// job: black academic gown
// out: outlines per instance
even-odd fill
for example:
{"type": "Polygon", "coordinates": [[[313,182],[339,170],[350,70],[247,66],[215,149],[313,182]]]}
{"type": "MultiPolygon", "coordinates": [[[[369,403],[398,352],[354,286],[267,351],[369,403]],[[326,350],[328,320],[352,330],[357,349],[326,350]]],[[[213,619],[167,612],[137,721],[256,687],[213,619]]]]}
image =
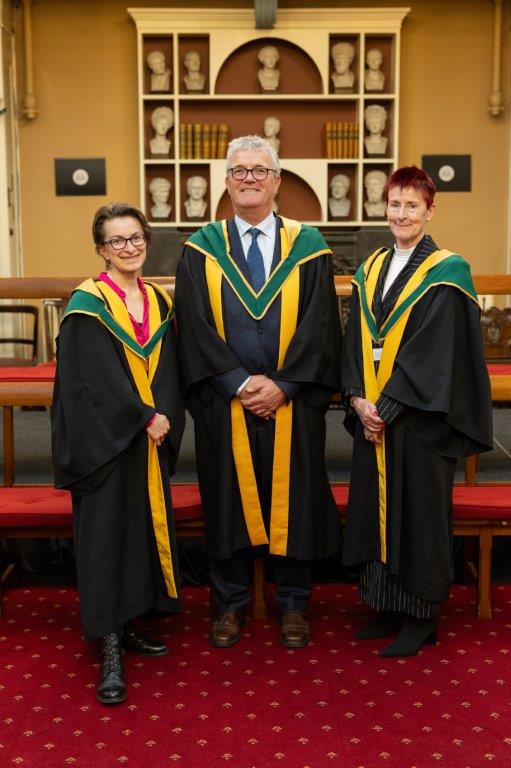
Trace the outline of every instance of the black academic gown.
{"type": "MultiPolygon", "coordinates": [[[[296,331],[289,345],[283,368],[267,372],[278,384],[279,380],[297,385],[298,390],[293,399],[293,420],[292,424],[289,525],[286,556],[307,560],[325,557],[339,551],[341,539],[337,509],[330,489],[324,462],[325,436],[325,414],[334,393],[340,389],[340,326],[330,256],[326,254],[301,265],[298,319],[296,331]]],[[[212,558],[228,559],[233,552],[251,546],[244,518],[232,449],[230,404],[212,384],[212,377],[236,369],[243,364],[216,331],[205,275],[205,256],[190,246],[186,246],[177,270],[175,298],[178,330],[178,344],[185,382],[187,407],[194,419],[198,476],[206,516],[208,553],[212,558]]],[[[251,440],[252,458],[256,474],[262,467],[251,440]]],[[[233,327],[226,316],[224,303],[224,317],[227,327],[233,327]]],[[[246,311],[238,301],[237,312],[246,311]]],[[[240,261],[239,267],[244,272],[247,266],[240,261]]],[[[222,291],[228,290],[224,278],[222,291]]],[[[248,370],[250,374],[262,371],[248,370]]]]}
{"type": "MultiPolygon", "coordinates": [[[[176,584],[179,584],[169,482],[176,461],[184,425],[184,409],[179,379],[174,328],[171,324],[164,335],[157,369],[152,385],[155,408],[141,401],[122,345],[96,318],[81,314],[72,314],[63,320],[58,339],[57,365],[52,412],[52,437],[56,487],[69,489],[73,496],[74,534],[81,613],[85,637],[91,639],[103,636],[152,608],[173,612],[179,610],[179,600],[168,596],[157,551],[147,488],[147,453],[148,439],[145,426],[155,411],[166,414],[171,424],[170,433],[158,451],[176,584]]],[[[169,309],[158,295],[162,320],[169,309]]]]}
{"type": "MultiPolygon", "coordinates": [[[[387,535],[388,567],[410,593],[430,601],[441,602],[447,598],[452,577],[452,491],[456,458],[492,449],[492,420],[489,381],[484,358],[478,306],[458,289],[445,284],[429,289],[415,305],[409,317],[390,378],[381,395],[396,401],[403,406],[396,420],[386,427],[387,489],[387,535]]],[[[348,410],[345,425],[354,438],[347,525],[343,549],[343,563],[351,565],[380,559],[380,545],[378,500],[378,474],[374,446],[364,438],[361,422],[353,411],[348,410]]],[[[364,391],[360,309],[358,292],[354,289],[342,360],[343,391],[364,391]]],[[[375,305],[382,299],[375,293],[375,305]]]]}

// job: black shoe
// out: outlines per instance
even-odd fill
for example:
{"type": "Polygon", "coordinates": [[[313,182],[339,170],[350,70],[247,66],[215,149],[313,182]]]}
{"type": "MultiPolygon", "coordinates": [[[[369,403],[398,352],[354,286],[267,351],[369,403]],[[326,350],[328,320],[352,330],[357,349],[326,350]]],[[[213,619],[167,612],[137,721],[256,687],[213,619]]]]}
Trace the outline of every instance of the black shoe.
{"type": "Polygon", "coordinates": [[[399,613],[389,612],[383,612],[378,614],[375,618],[370,621],[355,634],[355,639],[377,639],[385,637],[391,634],[399,628],[402,618],[399,613]]]}
{"type": "Polygon", "coordinates": [[[396,640],[381,651],[379,656],[386,657],[404,657],[416,655],[424,643],[433,644],[437,643],[436,619],[419,619],[407,617],[396,640]]]}
{"type": "Polygon", "coordinates": [[[98,701],[104,704],[117,704],[123,702],[126,698],[126,690],[124,680],[123,659],[122,661],[123,652],[120,643],[119,632],[114,632],[107,635],[102,638],[102,653],[103,659],[101,677],[97,687],[97,697],[98,701]]]}
{"type": "Polygon", "coordinates": [[[144,636],[137,631],[130,622],[123,627],[121,643],[124,649],[133,653],[146,656],[162,656],[168,654],[168,647],[163,643],[152,640],[144,636]]]}

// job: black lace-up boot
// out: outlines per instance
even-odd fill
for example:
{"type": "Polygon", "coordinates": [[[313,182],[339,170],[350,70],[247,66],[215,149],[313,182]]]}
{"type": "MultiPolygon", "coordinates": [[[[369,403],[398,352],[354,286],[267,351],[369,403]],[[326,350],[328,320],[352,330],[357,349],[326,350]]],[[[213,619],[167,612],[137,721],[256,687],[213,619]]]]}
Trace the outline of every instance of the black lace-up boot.
{"type": "Polygon", "coordinates": [[[123,702],[126,698],[126,690],[124,681],[123,658],[123,651],[120,644],[120,636],[118,632],[114,632],[107,635],[102,638],[102,655],[103,659],[101,677],[97,689],[97,697],[98,701],[104,704],[117,704],[123,702]]]}

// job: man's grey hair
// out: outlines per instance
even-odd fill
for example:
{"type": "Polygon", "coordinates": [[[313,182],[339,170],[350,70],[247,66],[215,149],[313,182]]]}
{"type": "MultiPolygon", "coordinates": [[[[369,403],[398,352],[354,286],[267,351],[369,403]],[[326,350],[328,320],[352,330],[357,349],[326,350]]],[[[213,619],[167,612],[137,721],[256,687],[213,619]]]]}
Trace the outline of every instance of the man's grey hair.
{"type": "Polygon", "coordinates": [[[229,172],[231,159],[234,154],[241,151],[256,151],[265,152],[269,154],[271,158],[271,165],[277,177],[281,175],[279,159],[277,153],[272,145],[265,139],[256,135],[249,135],[233,139],[228,145],[226,159],[226,176],[229,172]]]}

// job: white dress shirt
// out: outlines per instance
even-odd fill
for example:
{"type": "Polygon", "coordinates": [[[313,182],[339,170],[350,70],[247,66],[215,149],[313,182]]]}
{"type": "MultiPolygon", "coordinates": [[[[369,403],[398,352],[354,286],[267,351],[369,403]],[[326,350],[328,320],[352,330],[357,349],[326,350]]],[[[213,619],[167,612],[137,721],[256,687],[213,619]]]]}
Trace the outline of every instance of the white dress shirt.
{"type": "Polygon", "coordinates": [[[266,218],[255,226],[235,215],[234,219],[239,233],[245,258],[247,258],[248,251],[252,241],[252,237],[248,232],[253,227],[259,229],[261,233],[256,239],[262,254],[266,280],[268,279],[270,272],[274,254],[276,231],[276,219],[272,211],[266,218]]]}

